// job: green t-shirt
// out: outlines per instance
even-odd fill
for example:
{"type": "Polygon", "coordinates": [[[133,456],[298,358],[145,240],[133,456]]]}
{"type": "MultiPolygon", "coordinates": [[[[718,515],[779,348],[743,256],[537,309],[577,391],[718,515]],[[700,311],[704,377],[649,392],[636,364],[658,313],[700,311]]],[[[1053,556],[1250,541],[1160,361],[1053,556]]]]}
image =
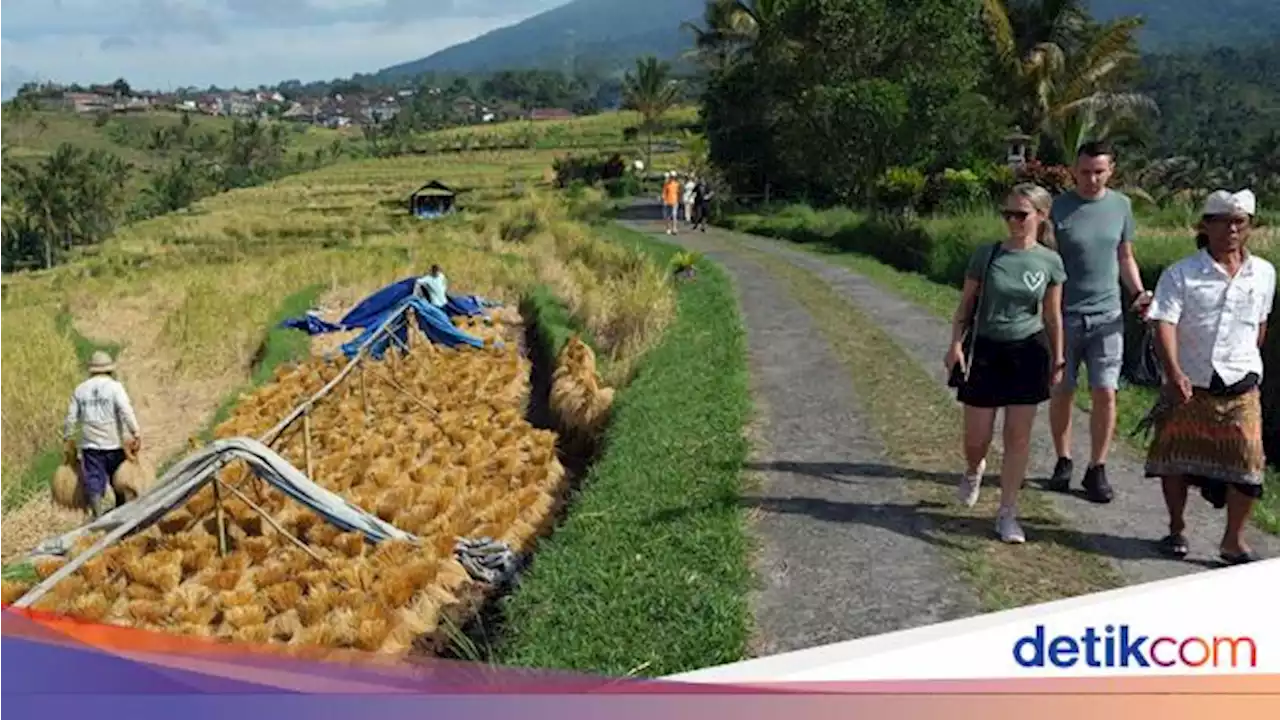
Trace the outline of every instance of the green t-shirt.
{"type": "Polygon", "coordinates": [[[1058,249],[1069,279],[1064,286],[1063,312],[1073,314],[1110,314],[1122,311],[1117,250],[1122,242],[1132,242],[1135,232],[1135,223],[1129,198],[1119,191],[1107,190],[1099,199],[1086,200],[1071,190],[1055,198],[1050,216],[1054,226],[1058,249]]]}
{"type": "MultiPolygon", "coordinates": [[[[1066,276],[1062,260],[1056,252],[1038,244],[1026,249],[1012,250],[1001,247],[986,276],[985,286],[978,300],[981,304],[977,321],[977,333],[982,337],[998,341],[1013,341],[1027,338],[1043,329],[1042,301],[1048,286],[1064,284],[1066,276]]],[[[982,283],[992,248],[991,243],[977,249],[970,259],[967,275],[982,283]]]]}

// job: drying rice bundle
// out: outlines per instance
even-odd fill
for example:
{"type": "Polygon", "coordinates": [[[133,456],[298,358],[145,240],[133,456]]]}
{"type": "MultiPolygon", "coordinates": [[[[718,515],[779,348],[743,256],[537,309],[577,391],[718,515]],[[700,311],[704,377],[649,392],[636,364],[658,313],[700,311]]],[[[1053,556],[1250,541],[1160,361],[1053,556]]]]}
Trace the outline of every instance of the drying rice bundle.
{"type": "Polygon", "coordinates": [[[131,450],[126,450],[126,458],[112,477],[111,482],[115,497],[120,503],[129,502],[148,490],[155,481],[155,471],[151,464],[131,450]]]}
{"type": "MultiPolygon", "coordinates": [[[[507,334],[504,347],[446,349],[415,336],[410,355],[392,349],[382,362],[369,362],[362,382],[355,372],[310,411],[312,480],[421,539],[420,546],[391,541],[373,546],[356,533],[345,533],[256,479],[241,462],[222,468],[218,480],[246,494],[288,532],[321,556],[321,563],[279,535],[253,508],[226,490],[221,505],[229,555],[218,557],[217,499],[208,485],[151,527],[94,558],[71,576],[87,590],[78,598],[62,590],[41,603],[47,608],[100,621],[237,642],[264,642],[300,648],[312,645],[403,653],[442,627],[441,617],[463,611],[478,589],[452,552],[458,537],[488,536],[505,541],[517,552],[529,552],[564,496],[568,478],[558,458],[555,434],[532,427],[523,415],[529,391],[529,366],[507,334]]],[[[214,434],[258,436],[339,373],[341,364],[317,358],[277,371],[273,382],[243,399],[214,434]]],[[[307,468],[307,444],[299,422],[274,447],[297,468],[307,468]]],[[[502,326],[472,328],[472,332],[502,338],[502,326]]],[[[19,590],[5,585],[6,597],[19,590]]]]}
{"type": "Polygon", "coordinates": [[[595,355],[589,346],[575,335],[567,342],[559,355],[553,376],[550,397],[550,405],[561,426],[580,439],[591,440],[599,437],[608,422],[614,397],[614,389],[602,385],[597,372],[595,355]]]}

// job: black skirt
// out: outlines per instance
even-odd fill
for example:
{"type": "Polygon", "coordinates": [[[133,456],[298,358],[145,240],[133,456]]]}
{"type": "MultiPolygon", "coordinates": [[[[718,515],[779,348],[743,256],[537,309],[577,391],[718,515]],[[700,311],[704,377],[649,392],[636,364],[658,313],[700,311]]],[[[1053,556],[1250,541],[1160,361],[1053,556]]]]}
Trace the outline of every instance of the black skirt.
{"type": "Polygon", "coordinates": [[[968,379],[958,388],[957,399],[963,404],[976,407],[997,408],[1015,405],[1037,405],[1049,399],[1051,378],[1050,351],[1047,335],[1042,331],[1024,339],[1013,341],[997,341],[979,336],[974,343],[972,363],[968,379]]]}

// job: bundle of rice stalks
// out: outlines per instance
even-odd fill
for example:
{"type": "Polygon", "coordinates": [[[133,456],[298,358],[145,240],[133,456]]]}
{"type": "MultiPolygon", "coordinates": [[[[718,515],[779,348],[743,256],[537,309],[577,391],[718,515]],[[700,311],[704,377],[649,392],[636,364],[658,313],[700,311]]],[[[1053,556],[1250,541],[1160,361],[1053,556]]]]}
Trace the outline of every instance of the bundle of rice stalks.
{"type": "Polygon", "coordinates": [[[126,449],[126,460],[122,463],[113,476],[111,484],[114,491],[116,501],[122,504],[131,501],[150,488],[155,482],[155,471],[151,464],[142,458],[131,449],[126,449]]]}
{"type": "Polygon", "coordinates": [[[59,505],[74,509],[84,509],[87,505],[87,501],[82,489],[80,479],[80,466],[74,446],[68,445],[65,449],[62,462],[55,471],[51,481],[51,491],[54,502],[59,505]]]}
{"type": "Polygon", "coordinates": [[[615,392],[613,388],[603,386],[597,372],[595,355],[589,346],[575,335],[565,345],[558,357],[550,394],[550,405],[560,425],[570,434],[581,440],[591,441],[599,437],[608,422],[615,392]]]}

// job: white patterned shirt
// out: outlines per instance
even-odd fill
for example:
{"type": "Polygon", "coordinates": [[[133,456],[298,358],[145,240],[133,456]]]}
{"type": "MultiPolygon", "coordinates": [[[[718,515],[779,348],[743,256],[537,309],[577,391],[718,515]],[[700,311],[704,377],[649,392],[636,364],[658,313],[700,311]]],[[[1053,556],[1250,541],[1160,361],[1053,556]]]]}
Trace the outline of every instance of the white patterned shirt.
{"type": "Polygon", "coordinates": [[[108,450],[120,449],[123,444],[122,430],[126,430],[134,437],[139,436],[139,426],[127,393],[120,382],[107,375],[95,375],[81,383],[73,392],[64,422],[63,437],[70,440],[78,423],[84,431],[79,447],[87,449],[108,450]]]}
{"type": "Polygon", "coordinates": [[[1276,291],[1277,275],[1274,266],[1268,260],[1249,254],[1233,279],[1206,250],[1202,250],[1165,270],[1157,284],[1148,319],[1176,325],[1177,349],[1179,365],[1194,387],[1209,388],[1215,370],[1227,386],[1238,382],[1251,372],[1263,375],[1263,363],[1258,343],[1259,330],[1271,312],[1276,291]]]}

